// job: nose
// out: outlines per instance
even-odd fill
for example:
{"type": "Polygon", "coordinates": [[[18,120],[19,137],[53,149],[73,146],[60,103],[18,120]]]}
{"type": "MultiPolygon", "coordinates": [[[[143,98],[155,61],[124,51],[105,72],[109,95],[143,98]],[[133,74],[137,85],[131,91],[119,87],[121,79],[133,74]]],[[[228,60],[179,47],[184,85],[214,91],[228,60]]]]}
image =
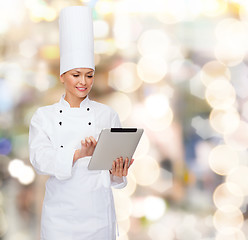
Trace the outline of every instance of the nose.
{"type": "Polygon", "coordinates": [[[79,80],[79,83],[83,84],[81,85],[86,85],[85,76],[81,76],[79,80]]]}

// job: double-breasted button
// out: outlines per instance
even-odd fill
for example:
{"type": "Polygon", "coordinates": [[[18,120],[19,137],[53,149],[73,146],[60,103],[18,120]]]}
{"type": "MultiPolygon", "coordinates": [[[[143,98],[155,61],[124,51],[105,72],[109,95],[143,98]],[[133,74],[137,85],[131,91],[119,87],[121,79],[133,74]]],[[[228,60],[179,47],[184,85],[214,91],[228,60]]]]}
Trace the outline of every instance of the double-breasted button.
{"type": "Polygon", "coordinates": [[[91,122],[89,122],[88,125],[91,125],[91,122]]]}
{"type": "Polygon", "coordinates": [[[59,122],[60,125],[62,125],[62,122],[59,122]]]}
{"type": "Polygon", "coordinates": [[[63,145],[59,146],[62,148],[63,148],[63,145]]]}
{"type": "Polygon", "coordinates": [[[91,110],[89,109],[91,108],[87,108],[87,111],[91,110]]]}
{"type": "Polygon", "coordinates": [[[62,113],[62,110],[60,110],[60,113],[62,113]]]}

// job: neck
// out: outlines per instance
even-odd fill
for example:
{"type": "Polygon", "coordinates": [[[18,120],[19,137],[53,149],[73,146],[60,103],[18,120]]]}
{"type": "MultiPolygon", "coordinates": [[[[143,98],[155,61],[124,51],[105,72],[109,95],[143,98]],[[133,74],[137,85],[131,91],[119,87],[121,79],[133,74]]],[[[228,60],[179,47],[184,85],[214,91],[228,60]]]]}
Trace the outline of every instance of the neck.
{"type": "Polygon", "coordinates": [[[70,105],[71,108],[78,108],[80,107],[80,103],[88,96],[81,98],[73,97],[69,96],[66,94],[64,98],[70,105]]]}

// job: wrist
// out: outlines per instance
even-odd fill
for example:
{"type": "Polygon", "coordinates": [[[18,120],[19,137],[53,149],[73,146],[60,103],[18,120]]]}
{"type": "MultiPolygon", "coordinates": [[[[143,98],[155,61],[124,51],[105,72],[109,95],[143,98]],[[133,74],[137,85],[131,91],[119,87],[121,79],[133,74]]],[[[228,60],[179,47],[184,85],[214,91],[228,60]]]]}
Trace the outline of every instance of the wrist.
{"type": "Polygon", "coordinates": [[[73,162],[73,164],[78,160],[79,156],[78,152],[79,152],[78,148],[74,153],[73,162]]]}

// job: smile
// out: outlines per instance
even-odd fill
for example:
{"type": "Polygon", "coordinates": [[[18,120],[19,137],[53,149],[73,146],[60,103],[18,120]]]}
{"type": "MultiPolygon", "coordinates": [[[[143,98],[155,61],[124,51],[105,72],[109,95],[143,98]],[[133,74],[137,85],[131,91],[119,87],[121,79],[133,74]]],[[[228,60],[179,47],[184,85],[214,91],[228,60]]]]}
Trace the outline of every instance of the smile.
{"type": "Polygon", "coordinates": [[[79,91],[84,91],[88,89],[86,88],[80,87],[76,87],[79,91]]]}

